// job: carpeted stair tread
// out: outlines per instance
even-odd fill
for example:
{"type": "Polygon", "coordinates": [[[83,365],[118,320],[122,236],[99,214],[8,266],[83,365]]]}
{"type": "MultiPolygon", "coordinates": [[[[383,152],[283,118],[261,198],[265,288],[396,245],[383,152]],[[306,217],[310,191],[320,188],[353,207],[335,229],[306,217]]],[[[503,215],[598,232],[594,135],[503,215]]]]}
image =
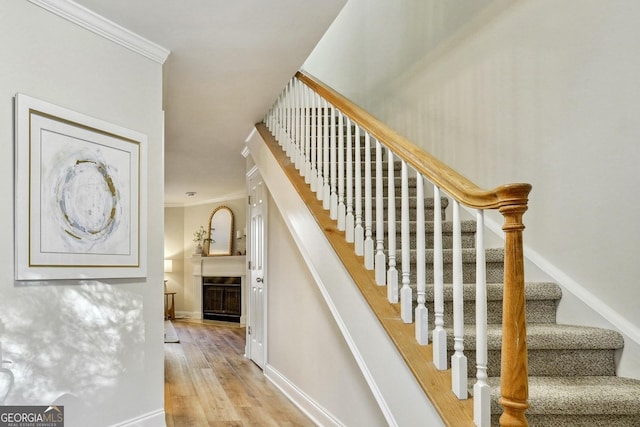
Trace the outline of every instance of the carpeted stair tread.
{"type": "MultiPolygon", "coordinates": [[[[527,328],[527,347],[529,351],[542,350],[556,350],[618,349],[624,346],[623,336],[616,331],[601,328],[570,325],[550,324],[529,324],[527,328]]],[[[501,325],[490,324],[487,328],[487,342],[489,350],[499,350],[501,346],[502,334],[501,325]]],[[[476,343],[475,338],[475,325],[464,325],[464,350],[475,350],[476,343]]],[[[448,348],[453,348],[453,329],[445,328],[447,330],[448,348]]]]}
{"type": "MultiPolygon", "coordinates": [[[[434,208],[434,201],[433,197],[425,196],[423,198],[423,206],[426,208],[434,208]]],[[[417,197],[414,195],[410,195],[408,198],[409,206],[415,209],[417,201],[417,197]]],[[[395,195],[394,201],[396,208],[400,207],[401,203],[402,195],[399,193],[395,195]]],[[[448,205],[448,200],[441,197],[441,209],[445,209],[448,205]]],[[[388,207],[389,199],[385,194],[382,199],[384,208],[388,207]]],[[[372,205],[372,209],[375,210],[376,202],[375,194],[373,194],[372,205]]],[[[365,199],[362,196],[362,206],[364,207],[365,203],[365,199]]],[[[372,189],[372,192],[375,192],[375,189],[372,189]]]]}
{"type": "MultiPolygon", "coordinates": [[[[466,221],[461,224],[461,246],[467,248],[474,248],[476,243],[475,226],[475,221],[466,221]]],[[[443,248],[453,248],[453,239],[452,224],[449,222],[443,222],[442,241],[443,248]]],[[[434,248],[434,243],[433,222],[425,221],[425,248],[434,248]]],[[[417,246],[416,221],[410,221],[409,228],[410,235],[409,238],[409,247],[415,249],[417,246]]],[[[384,224],[384,235],[383,244],[385,248],[385,253],[388,252],[388,226],[386,221],[384,224]]],[[[396,244],[396,248],[400,247],[402,240],[402,235],[400,227],[395,227],[396,244]]],[[[373,238],[375,239],[375,220],[373,225],[374,234],[373,238]]]]}
{"type": "MultiPolygon", "coordinates": [[[[562,296],[561,288],[556,283],[536,282],[525,283],[525,297],[527,301],[540,300],[559,300],[562,296]]],[[[501,301],[503,297],[504,287],[504,283],[487,283],[487,301],[501,301]]],[[[463,284],[463,296],[464,300],[475,300],[476,287],[475,283],[463,284]]],[[[444,284],[443,289],[443,293],[444,301],[453,301],[453,284],[444,284]]],[[[426,289],[426,295],[427,301],[433,301],[434,295],[434,288],[433,284],[427,284],[426,289]]],[[[414,299],[417,298],[414,291],[414,299]]]]}
{"type": "MultiPolygon", "coordinates": [[[[461,222],[461,233],[475,233],[476,229],[476,221],[472,220],[465,220],[461,222]]],[[[453,233],[453,221],[442,221],[442,229],[443,233],[453,233]]],[[[425,233],[433,234],[434,226],[434,221],[424,221],[425,229],[425,233]]],[[[412,218],[409,222],[409,229],[412,234],[415,233],[416,228],[416,220],[412,218]]],[[[385,218],[384,224],[385,236],[388,229],[388,222],[385,218]]],[[[401,227],[397,225],[396,228],[396,234],[401,235],[401,227]]],[[[375,218],[373,221],[375,230],[375,218]]]]}
{"type": "MultiPolygon", "coordinates": [[[[485,262],[489,263],[492,262],[498,262],[502,263],[504,260],[504,248],[490,248],[485,250],[485,262]]],[[[462,256],[462,263],[475,263],[476,257],[476,248],[462,248],[461,252],[462,256]]],[[[453,249],[443,249],[443,263],[451,263],[453,260],[453,249]]],[[[427,263],[433,263],[434,253],[434,249],[425,249],[425,259],[427,263]]],[[[410,249],[410,260],[413,264],[416,259],[416,249],[410,249]]],[[[399,248],[396,252],[396,260],[402,260],[402,252],[399,248]]]]}
{"type": "MultiPolygon", "coordinates": [[[[602,414],[636,416],[639,427],[640,425],[640,380],[611,376],[577,376],[573,377],[529,377],[529,408],[526,415],[544,414],[549,415],[573,415],[580,416],[602,414]]],[[[492,414],[499,414],[503,411],[498,402],[500,395],[499,378],[490,377],[487,382],[492,388],[492,414]]],[[[612,421],[612,426],[617,425],[612,421]]]]}

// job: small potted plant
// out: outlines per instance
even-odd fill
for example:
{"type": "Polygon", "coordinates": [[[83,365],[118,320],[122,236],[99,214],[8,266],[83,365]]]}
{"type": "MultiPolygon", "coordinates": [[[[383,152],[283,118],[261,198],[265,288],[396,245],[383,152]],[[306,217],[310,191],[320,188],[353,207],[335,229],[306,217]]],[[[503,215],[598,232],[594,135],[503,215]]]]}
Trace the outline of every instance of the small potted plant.
{"type": "Polygon", "coordinates": [[[205,239],[206,233],[206,231],[203,226],[200,226],[200,228],[194,232],[193,236],[193,240],[196,244],[196,255],[202,255],[203,251],[203,246],[202,246],[205,239]]]}

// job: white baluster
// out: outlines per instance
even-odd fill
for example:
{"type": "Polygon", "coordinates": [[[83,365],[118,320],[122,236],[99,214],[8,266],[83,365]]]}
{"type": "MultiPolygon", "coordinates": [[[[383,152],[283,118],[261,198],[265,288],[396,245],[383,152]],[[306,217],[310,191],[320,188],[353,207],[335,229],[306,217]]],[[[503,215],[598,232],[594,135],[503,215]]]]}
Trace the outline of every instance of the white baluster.
{"type": "Polygon", "coordinates": [[[279,115],[281,94],[280,94],[276,100],[276,101],[273,108],[272,109],[271,118],[270,116],[271,129],[270,127],[271,132],[274,137],[277,137],[277,129],[279,125],[279,120],[278,122],[279,115]]]}
{"type": "Polygon", "coordinates": [[[287,132],[288,136],[288,146],[287,153],[289,158],[292,159],[293,155],[293,137],[295,117],[294,113],[293,96],[293,79],[289,82],[290,86],[287,98],[288,106],[288,114],[289,116],[287,132]]]}
{"type": "Polygon", "coordinates": [[[323,100],[318,94],[318,114],[317,137],[317,190],[316,195],[318,200],[322,201],[324,198],[324,158],[323,160],[324,152],[324,137],[323,139],[324,123],[325,119],[324,115],[323,100]]]}
{"type": "Polygon", "coordinates": [[[474,409],[474,422],[479,427],[489,427],[491,423],[490,394],[490,387],[487,383],[488,374],[487,373],[488,356],[487,335],[487,301],[486,278],[486,269],[484,239],[484,211],[477,209],[476,216],[476,327],[476,360],[477,372],[476,377],[477,381],[474,385],[473,389],[474,409]]]}
{"type": "Polygon", "coordinates": [[[300,134],[299,132],[300,128],[300,116],[299,93],[299,87],[298,80],[294,78],[292,81],[293,85],[292,96],[292,111],[293,115],[292,138],[292,160],[294,165],[297,170],[300,170],[300,158],[299,154],[300,134]]]}
{"type": "Polygon", "coordinates": [[[304,121],[303,114],[302,91],[302,82],[296,79],[296,90],[295,94],[296,106],[296,113],[297,117],[296,126],[296,156],[295,160],[296,168],[301,172],[301,176],[303,176],[303,127],[304,121]]]}
{"type": "Polygon", "coordinates": [[[369,270],[374,270],[374,244],[372,236],[372,190],[371,167],[371,149],[370,134],[365,131],[365,160],[364,164],[365,170],[365,195],[364,199],[365,205],[365,223],[364,258],[365,268],[369,270]]]}
{"type": "Polygon", "coordinates": [[[276,113],[275,137],[279,145],[284,148],[283,145],[282,131],[283,125],[283,98],[284,90],[280,95],[278,101],[278,105],[276,113]]]}
{"type": "Polygon", "coordinates": [[[298,154],[298,163],[301,176],[305,176],[306,171],[305,164],[305,135],[306,127],[305,123],[306,119],[306,106],[304,100],[304,91],[305,85],[300,81],[298,81],[298,97],[299,109],[298,107],[300,117],[299,122],[299,128],[298,137],[299,141],[298,146],[299,147],[298,154]]]}
{"type": "Polygon", "coordinates": [[[311,99],[310,94],[311,90],[305,85],[303,88],[303,96],[305,109],[304,138],[304,168],[305,184],[311,184],[311,155],[310,151],[311,137],[311,130],[312,126],[311,121],[311,106],[310,101],[311,99]]]}
{"type": "Polygon", "coordinates": [[[329,156],[330,148],[330,136],[329,121],[330,115],[328,102],[324,99],[324,108],[323,117],[324,123],[323,136],[324,136],[323,147],[323,209],[330,210],[331,191],[329,179],[330,179],[330,166],[329,164],[330,160],[329,156]]]}
{"type": "Polygon", "coordinates": [[[269,118],[272,110],[275,104],[275,102],[268,110],[266,114],[264,116],[262,120],[262,122],[266,125],[267,129],[271,130],[270,129],[269,124],[269,118]]]}
{"type": "Polygon", "coordinates": [[[387,276],[387,296],[390,303],[397,303],[399,298],[398,279],[398,272],[396,268],[396,223],[395,200],[395,182],[394,159],[392,152],[388,149],[388,201],[387,213],[388,229],[388,248],[389,258],[387,276]]]}
{"type": "Polygon", "coordinates": [[[282,115],[282,125],[283,147],[284,151],[288,153],[289,126],[289,116],[290,118],[289,109],[289,90],[290,84],[288,83],[283,94],[282,115]]]}
{"type": "Polygon", "coordinates": [[[288,102],[289,120],[288,133],[289,139],[288,143],[289,147],[288,154],[292,162],[295,162],[295,130],[296,126],[295,101],[295,79],[290,80],[290,89],[288,95],[288,102]]]}
{"type": "Polygon", "coordinates": [[[425,232],[424,203],[424,197],[423,178],[421,174],[417,174],[416,199],[417,197],[416,212],[416,256],[417,290],[417,306],[415,310],[415,336],[418,343],[422,345],[428,344],[428,311],[425,305],[426,299],[426,275],[425,232]]]}
{"type": "Polygon", "coordinates": [[[310,187],[313,192],[317,192],[317,184],[318,180],[316,163],[317,165],[317,132],[319,124],[317,110],[317,98],[315,92],[311,92],[310,95],[311,118],[310,127],[310,146],[311,150],[310,159],[310,187]]]}
{"type": "Polygon", "coordinates": [[[312,102],[313,94],[310,87],[305,86],[305,105],[307,106],[306,119],[305,143],[305,169],[304,182],[311,186],[311,182],[313,179],[313,172],[312,166],[313,158],[311,154],[311,145],[312,137],[311,135],[313,127],[313,115],[312,117],[313,106],[312,102]]]}
{"type": "Polygon", "coordinates": [[[272,108],[272,110],[270,116],[270,126],[271,124],[270,130],[275,139],[276,135],[277,137],[277,130],[279,126],[279,120],[278,122],[279,116],[278,116],[280,108],[281,93],[276,100],[276,102],[272,108]]]}
{"type": "Polygon", "coordinates": [[[286,122],[287,118],[286,113],[286,92],[287,88],[286,86],[281,96],[279,112],[278,135],[278,141],[282,148],[286,151],[286,147],[285,143],[286,137],[286,122]]]}
{"type": "Polygon", "coordinates": [[[283,98],[284,88],[278,98],[277,105],[275,113],[274,126],[274,136],[281,147],[282,145],[282,139],[281,135],[282,123],[282,116],[283,98]]]}
{"type": "Polygon", "coordinates": [[[459,203],[453,199],[453,293],[454,353],[451,358],[452,376],[452,389],[455,395],[460,399],[466,399],[468,395],[467,386],[467,359],[464,353],[464,308],[462,270],[461,228],[459,210],[459,203]]]}
{"type": "Polygon", "coordinates": [[[364,230],[362,224],[362,188],[361,167],[362,169],[361,152],[360,129],[356,124],[355,131],[355,209],[354,243],[356,256],[364,256],[364,230]]]}
{"type": "Polygon", "coordinates": [[[336,110],[332,105],[330,116],[330,190],[330,208],[329,206],[330,214],[330,218],[333,220],[337,220],[338,216],[337,208],[338,204],[337,187],[337,152],[336,148],[337,144],[336,119],[336,110]]]}
{"type": "Polygon", "coordinates": [[[351,120],[347,117],[346,118],[347,135],[346,162],[347,171],[346,169],[346,204],[345,229],[345,240],[350,243],[354,242],[354,232],[355,220],[353,210],[353,145],[351,124],[351,120]]]}
{"type": "Polygon", "coordinates": [[[443,254],[442,231],[441,198],[440,189],[434,185],[434,258],[433,262],[434,278],[434,307],[435,327],[432,338],[433,346],[433,363],[438,370],[447,370],[447,351],[446,332],[444,328],[444,305],[443,254]]]}
{"type": "Polygon", "coordinates": [[[281,130],[282,118],[282,103],[283,93],[281,93],[278,98],[274,116],[274,128],[273,130],[274,136],[279,145],[282,146],[281,130]]]}
{"type": "Polygon", "coordinates": [[[266,116],[265,117],[264,121],[271,134],[273,135],[273,115],[275,106],[277,103],[277,98],[274,104],[269,110],[266,116]]]}
{"type": "Polygon", "coordinates": [[[280,93],[277,100],[273,115],[273,127],[272,132],[276,140],[279,136],[281,120],[282,102],[282,93],[280,93]]]}
{"type": "Polygon", "coordinates": [[[338,110],[338,153],[337,157],[338,163],[338,185],[337,196],[338,194],[337,203],[337,228],[341,231],[345,231],[346,223],[345,225],[346,217],[346,209],[344,201],[344,191],[345,181],[344,177],[345,171],[344,146],[344,125],[343,114],[338,110]]]}
{"type": "Polygon", "coordinates": [[[292,155],[292,138],[293,120],[291,92],[292,90],[292,81],[290,81],[288,85],[287,93],[286,98],[286,113],[287,117],[286,122],[286,127],[285,134],[286,132],[285,147],[285,151],[289,159],[292,155]]]}
{"type": "Polygon", "coordinates": [[[375,265],[375,280],[378,285],[386,285],[386,256],[384,252],[384,203],[383,199],[384,191],[383,185],[382,156],[382,147],[379,141],[375,140],[376,162],[376,242],[375,265]]]}
{"type": "Polygon", "coordinates": [[[402,287],[400,291],[401,311],[401,318],[404,323],[412,323],[412,290],[409,285],[410,283],[410,239],[409,216],[408,178],[407,165],[404,159],[401,163],[401,180],[402,184],[401,191],[401,245],[402,267],[402,287]]]}

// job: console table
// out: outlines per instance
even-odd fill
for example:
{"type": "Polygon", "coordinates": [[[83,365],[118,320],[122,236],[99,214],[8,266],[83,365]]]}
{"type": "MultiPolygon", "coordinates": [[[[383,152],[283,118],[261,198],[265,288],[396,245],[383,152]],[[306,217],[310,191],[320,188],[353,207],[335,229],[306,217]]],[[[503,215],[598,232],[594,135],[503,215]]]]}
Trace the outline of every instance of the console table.
{"type": "Polygon", "coordinates": [[[175,318],[175,304],[174,297],[176,293],[177,292],[164,292],[165,302],[165,310],[164,319],[167,320],[174,320],[175,318]]]}

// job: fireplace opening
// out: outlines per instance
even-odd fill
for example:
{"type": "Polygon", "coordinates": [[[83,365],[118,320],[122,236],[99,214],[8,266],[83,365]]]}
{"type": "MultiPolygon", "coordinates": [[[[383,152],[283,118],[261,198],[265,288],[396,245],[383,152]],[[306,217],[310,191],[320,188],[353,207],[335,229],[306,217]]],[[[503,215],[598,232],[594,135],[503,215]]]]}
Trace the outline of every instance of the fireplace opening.
{"type": "Polygon", "coordinates": [[[203,319],[223,321],[239,323],[241,315],[241,277],[219,276],[213,277],[203,277],[202,281],[203,287],[203,319]]]}

